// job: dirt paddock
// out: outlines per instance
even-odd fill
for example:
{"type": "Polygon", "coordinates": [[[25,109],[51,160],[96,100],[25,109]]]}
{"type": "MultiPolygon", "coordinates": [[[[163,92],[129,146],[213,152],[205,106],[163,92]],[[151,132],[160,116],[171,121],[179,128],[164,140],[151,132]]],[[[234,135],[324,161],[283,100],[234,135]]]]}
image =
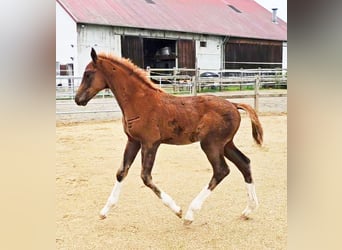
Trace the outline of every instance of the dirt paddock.
{"type": "MultiPolygon", "coordinates": [[[[239,216],[246,205],[247,194],[242,176],[235,166],[227,160],[231,173],[214,191],[204,204],[200,212],[196,213],[194,222],[189,226],[184,226],[182,221],[163,205],[151,190],[144,186],[140,177],[140,155],[138,155],[124,183],[117,207],[111,210],[107,219],[100,220],[98,214],[105,203],[113,185],[116,171],[121,162],[126,139],[122,129],[121,121],[56,124],[56,249],[63,249],[270,249],[286,249],[287,233],[287,115],[265,115],[260,117],[264,130],[264,145],[260,148],[253,142],[250,121],[247,116],[243,116],[241,126],[235,138],[236,145],[250,158],[260,207],[248,220],[241,220],[239,216]]],[[[212,174],[210,165],[201,149],[199,143],[182,146],[161,145],[152,174],[155,183],[175,200],[182,208],[184,214],[192,200],[209,181],[212,174]]]]}

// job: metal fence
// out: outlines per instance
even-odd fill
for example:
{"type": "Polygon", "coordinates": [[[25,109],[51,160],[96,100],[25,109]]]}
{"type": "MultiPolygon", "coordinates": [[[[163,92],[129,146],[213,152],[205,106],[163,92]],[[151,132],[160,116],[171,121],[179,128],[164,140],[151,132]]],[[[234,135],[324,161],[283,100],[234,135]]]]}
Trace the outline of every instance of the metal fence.
{"type": "Polygon", "coordinates": [[[199,92],[204,92],[202,91],[211,92],[207,90],[209,89],[221,91],[254,89],[257,78],[259,79],[259,83],[258,88],[274,88],[287,89],[287,69],[251,69],[229,70],[190,69],[179,68],[167,69],[155,69],[147,68],[147,74],[155,83],[159,84],[161,88],[170,89],[169,92],[177,93],[180,92],[186,92],[195,95],[199,92]]]}
{"type": "MultiPolygon", "coordinates": [[[[147,76],[167,92],[176,95],[194,95],[206,93],[214,94],[226,98],[253,98],[254,102],[254,108],[259,109],[259,97],[282,97],[286,96],[287,82],[287,69],[252,69],[230,70],[183,69],[179,68],[167,69],[155,69],[147,68],[146,72],[147,76]],[[272,89],[286,89],[280,93],[270,93],[263,90],[272,89]]],[[[81,82],[81,77],[65,76],[56,76],[56,115],[78,114],[91,113],[113,113],[122,114],[111,91],[107,89],[100,91],[86,107],[80,107],[75,105],[74,100],[75,94],[81,82]]]]}

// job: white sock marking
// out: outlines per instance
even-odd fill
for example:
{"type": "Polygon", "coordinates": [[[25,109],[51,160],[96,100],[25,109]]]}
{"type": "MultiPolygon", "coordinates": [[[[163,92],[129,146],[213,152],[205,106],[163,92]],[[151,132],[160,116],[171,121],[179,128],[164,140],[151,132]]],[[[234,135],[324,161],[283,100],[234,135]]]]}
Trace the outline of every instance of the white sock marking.
{"type": "Polygon", "coordinates": [[[247,203],[247,207],[245,209],[242,213],[244,216],[248,216],[251,212],[257,208],[259,204],[258,201],[255,190],[255,186],[254,183],[246,183],[247,187],[248,197],[247,203]]]}
{"type": "Polygon", "coordinates": [[[111,207],[115,205],[118,201],[120,193],[122,187],[122,183],[117,181],[116,181],[111,193],[110,196],[109,196],[106,204],[101,211],[100,214],[102,217],[106,217],[111,207]]]}
{"type": "Polygon", "coordinates": [[[181,209],[169,195],[162,191],[161,192],[161,198],[163,203],[176,213],[179,213],[181,209]]]}
{"type": "Polygon", "coordinates": [[[204,201],[208,198],[212,191],[208,189],[208,185],[207,184],[191,203],[185,216],[185,219],[191,221],[195,220],[194,219],[194,211],[196,211],[200,210],[204,201]]]}

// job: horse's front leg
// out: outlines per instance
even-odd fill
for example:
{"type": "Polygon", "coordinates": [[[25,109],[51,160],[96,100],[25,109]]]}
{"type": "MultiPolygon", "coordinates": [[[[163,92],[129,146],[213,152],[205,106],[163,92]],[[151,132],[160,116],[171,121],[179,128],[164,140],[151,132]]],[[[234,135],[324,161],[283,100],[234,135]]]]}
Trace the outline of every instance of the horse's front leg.
{"type": "Polygon", "coordinates": [[[127,176],[128,172],[128,171],[141,147],[140,141],[136,141],[131,138],[128,138],[128,139],[124,153],[124,155],[122,163],[116,174],[116,180],[114,186],[110,195],[108,198],[106,203],[100,213],[100,217],[101,219],[105,219],[111,207],[115,205],[118,201],[122,186],[122,182],[125,177],[127,176]]]}
{"type": "Polygon", "coordinates": [[[169,207],[180,219],[182,216],[182,211],[181,209],[170,196],[161,190],[153,183],[151,174],[157,150],[160,144],[155,144],[151,146],[145,145],[143,143],[142,148],[142,166],[141,177],[145,185],[151,189],[162,201],[167,207],[169,207]]]}

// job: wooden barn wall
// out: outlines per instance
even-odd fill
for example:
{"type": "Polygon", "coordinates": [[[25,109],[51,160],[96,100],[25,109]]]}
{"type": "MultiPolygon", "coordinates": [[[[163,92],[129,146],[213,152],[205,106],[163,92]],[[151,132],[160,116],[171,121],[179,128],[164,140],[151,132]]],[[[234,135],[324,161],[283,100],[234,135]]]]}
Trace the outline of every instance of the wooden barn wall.
{"type": "Polygon", "coordinates": [[[129,58],[133,63],[142,68],[144,68],[143,44],[143,38],[136,36],[122,36],[121,39],[122,57],[129,58]]]}
{"type": "Polygon", "coordinates": [[[196,53],[195,40],[179,40],[177,41],[178,59],[178,67],[181,68],[187,68],[194,69],[195,67],[195,61],[196,53]]]}
{"type": "Polygon", "coordinates": [[[228,69],[251,68],[259,68],[257,67],[266,68],[270,68],[281,67],[281,65],[250,64],[234,63],[230,62],[253,62],[282,63],[282,48],[283,46],[281,41],[256,40],[256,39],[230,38],[228,42],[225,46],[225,68],[228,69]]]}

